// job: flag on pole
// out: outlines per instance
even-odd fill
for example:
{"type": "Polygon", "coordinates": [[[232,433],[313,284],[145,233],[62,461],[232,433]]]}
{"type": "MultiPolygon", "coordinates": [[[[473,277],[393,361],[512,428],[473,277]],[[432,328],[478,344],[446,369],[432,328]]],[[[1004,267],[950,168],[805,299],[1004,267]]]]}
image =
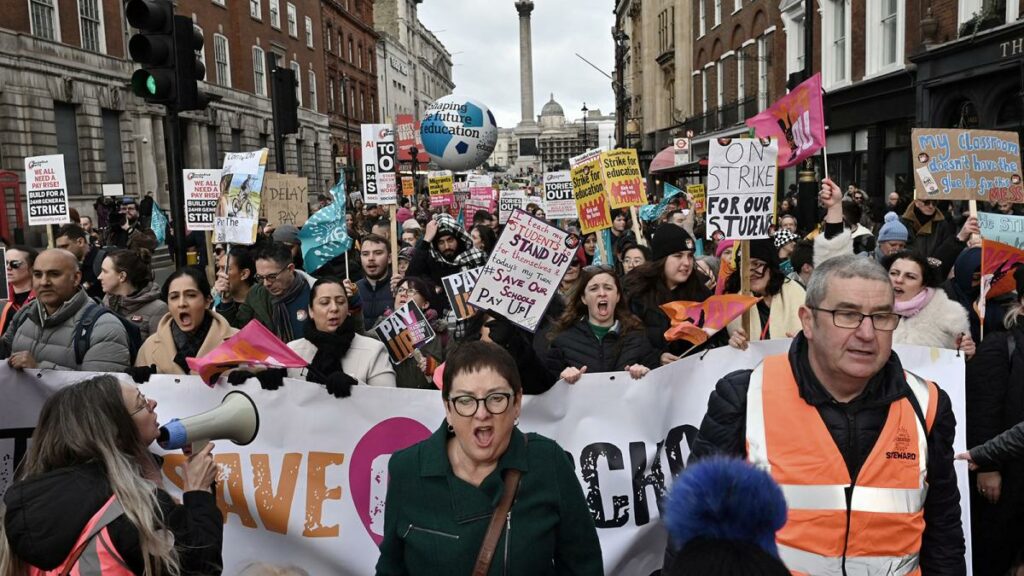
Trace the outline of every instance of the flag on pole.
{"type": "Polygon", "coordinates": [[[681,301],[672,302],[659,306],[669,318],[672,325],[664,334],[666,341],[684,340],[696,346],[703,343],[737,317],[744,313],[761,299],[757,297],[734,294],[712,296],[703,302],[681,301]]]}
{"type": "Polygon", "coordinates": [[[683,193],[683,190],[667,182],[663,184],[664,195],[662,199],[657,205],[644,205],[639,208],[639,218],[644,221],[649,222],[657,220],[664,212],[667,208],[669,201],[674,197],[683,193]]]}
{"type": "Polygon", "coordinates": [[[152,208],[150,225],[150,229],[154,232],[159,246],[161,246],[165,244],[168,220],[165,214],[159,206],[154,201],[152,208]]]}
{"type": "Polygon", "coordinates": [[[778,140],[778,167],[783,168],[795,165],[824,148],[826,143],[821,81],[820,72],[802,83],[788,94],[757,115],[746,120],[746,125],[755,130],[756,136],[760,138],[774,138],[778,140]]]}
{"type": "Polygon", "coordinates": [[[352,239],[348,235],[345,221],[344,202],[344,193],[340,198],[336,195],[335,201],[313,214],[302,227],[298,236],[301,244],[304,266],[307,272],[312,273],[334,258],[348,251],[352,246],[352,239]]]}
{"type": "Polygon", "coordinates": [[[229,369],[241,366],[253,366],[279,368],[301,368],[307,365],[304,360],[257,320],[252,320],[244,328],[200,358],[186,358],[186,362],[193,371],[198,374],[207,385],[213,386],[216,376],[229,369]]]}

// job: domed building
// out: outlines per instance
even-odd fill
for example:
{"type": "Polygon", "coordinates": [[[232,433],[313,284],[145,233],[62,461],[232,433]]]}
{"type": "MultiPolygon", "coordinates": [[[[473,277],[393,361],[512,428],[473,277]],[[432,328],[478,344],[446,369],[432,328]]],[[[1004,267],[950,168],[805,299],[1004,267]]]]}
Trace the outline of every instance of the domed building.
{"type": "Polygon", "coordinates": [[[539,120],[542,129],[547,128],[564,128],[566,122],[564,112],[562,106],[555,101],[552,92],[551,98],[542,108],[539,120]]]}

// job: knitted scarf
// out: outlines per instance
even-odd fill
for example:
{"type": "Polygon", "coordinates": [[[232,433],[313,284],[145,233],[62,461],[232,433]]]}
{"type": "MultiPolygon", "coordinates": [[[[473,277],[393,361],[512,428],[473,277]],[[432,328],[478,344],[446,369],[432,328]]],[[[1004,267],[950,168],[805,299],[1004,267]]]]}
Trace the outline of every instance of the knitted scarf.
{"type": "Polygon", "coordinates": [[[323,332],[317,329],[313,318],[308,318],[304,323],[304,337],[316,347],[317,351],[308,367],[307,380],[314,383],[325,384],[329,375],[342,369],[341,361],[347,353],[355,336],[354,321],[350,315],[335,332],[323,332]]]}
{"type": "Polygon", "coordinates": [[[172,337],[176,351],[174,362],[187,374],[191,372],[191,368],[187,364],[186,358],[191,357],[196,357],[204,342],[212,325],[213,319],[212,315],[207,313],[203,321],[196,329],[191,332],[185,332],[180,329],[176,322],[171,322],[171,327],[172,337]]]}
{"type": "Polygon", "coordinates": [[[288,305],[302,293],[306,281],[299,275],[295,273],[292,283],[286,291],[279,297],[273,297],[273,312],[272,319],[275,326],[279,331],[278,335],[283,342],[289,342],[295,339],[292,328],[288,305]]]}
{"type": "Polygon", "coordinates": [[[909,300],[902,302],[897,301],[894,305],[894,312],[895,312],[906,318],[914,317],[929,304],[935,294],[935,290],[931,288],[924,288],[921,292],[909,300]]]}

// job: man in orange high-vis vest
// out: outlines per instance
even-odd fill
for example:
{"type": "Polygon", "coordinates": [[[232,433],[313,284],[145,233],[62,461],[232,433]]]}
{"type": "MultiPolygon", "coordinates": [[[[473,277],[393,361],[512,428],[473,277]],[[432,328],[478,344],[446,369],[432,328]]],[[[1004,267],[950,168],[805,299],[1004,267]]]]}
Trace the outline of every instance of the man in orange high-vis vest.
{"type": "Polygon", "coordinates": [[[789,509],[787,523],[776,535],[780,557],[793,574],[860,576],[958,576],[966,574],[965,551],[952,449],[955,422],[949,397],[935,385],[904,371],[897,355],[891,351],[892,333],[901,318],[893,312],[894,298],[886,271],[872,259],[845,254],[818,265],[807,286],[806,303],[799,311],[803,331],[794,338],[789,353],[766,358],[756,369],[733,372],[720,380],[711,396],[707,412],[691,450],[691,461],[720,453],[743,457],[771,474],[782,488],[789,509]]]}

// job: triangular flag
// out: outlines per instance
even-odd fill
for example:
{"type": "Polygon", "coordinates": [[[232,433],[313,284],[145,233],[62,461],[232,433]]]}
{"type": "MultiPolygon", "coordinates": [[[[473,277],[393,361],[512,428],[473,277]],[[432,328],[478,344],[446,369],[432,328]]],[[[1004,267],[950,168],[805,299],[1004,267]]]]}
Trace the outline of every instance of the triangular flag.
{"type": "Polygon", "coordinates": [[[821,80],[821,76],[819,72],[801,84],[760,113],[746,120],[746,125],[754,130],[758,138],[775,138],[779,141],[778,160],[778,167],[783,168],[795,165],[824,147],[826,142],[821,80]]]}
{"type": "Polygon", "coordinates": [[[712,296],[702,302],[682,301],[671,302],[660,306],[669,318],[672,325],[664,334],[666,341],[684,340],[696,345],[703,343],[711,336],[726,326],[734,319],[744,313],[760,300],[761,298],[734,294],[712,296]]]}
{"type": "Polygon", "coordinates": [[[228,369],[244,365],[279,368],[301,368],[307,366],[306,361],[292,350],[261,323],[253,319],[240,331],[200,358],[185,358],[189,367],[201,377],[204,382],[212,387],[216,376],[228,369]]]}

